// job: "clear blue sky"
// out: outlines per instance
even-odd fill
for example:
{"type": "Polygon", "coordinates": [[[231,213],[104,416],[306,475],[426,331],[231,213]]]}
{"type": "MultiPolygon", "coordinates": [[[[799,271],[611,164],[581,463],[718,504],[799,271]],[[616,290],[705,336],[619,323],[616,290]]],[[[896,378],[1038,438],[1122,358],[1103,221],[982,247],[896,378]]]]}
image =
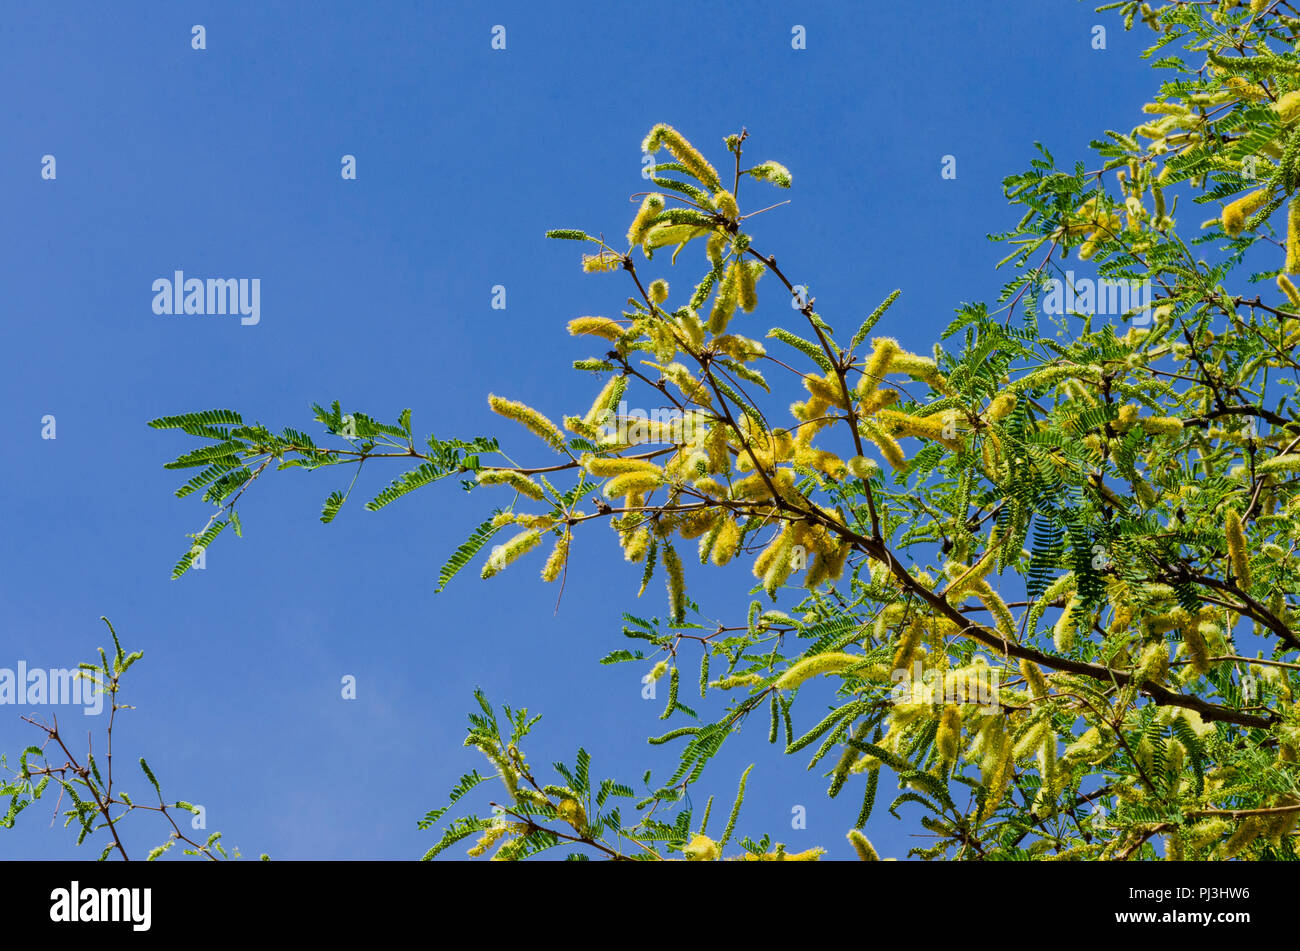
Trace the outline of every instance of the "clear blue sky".
{"type": "MultiPolygon", "coordinates": [[[[10,3],[0,58],[3,88],[0,375],[5,512],[0,666],[73,666],[107,641],[101,613],[145,659],[129,676],[115,756],[129,792],[146,793],[134,761],[146,754],[171,797],[202,803],[227,844],[285,859],[417,858],[434,840],[414,825],[480,757],[460,746],[473,689],[543,714],[529,756],[543,765],[588,746],[596,773],[638,782],[643,767],[670,768],[672,750],[645,746],[663,704],[640,699],[642,665],[598,666],[597,658],[622,645],[619,612],[663,613],[661,585],[634,603],[641,568],[624,564],[608,527],[580,536],[560,612],[534,558],[486,583],[469,572],[435,596],[436,569],[500,497],[443,484],[373,514],[352,505],[329,527],[317,515],[342,473],[283,473],[257,484],[243,507],[245,538],[222,537],[201,571],[171,582],[170,570],[207,509],[170,494],[187,477],[161,467],[192,442],[145,427],[156,416],[219,406],[314,433],[309,404],[335,400],[386,419],[411,406],[417,431],[455,437],[501,431],[524,457],[535,445],[487,412],[488,391],[526,400],[554,417],[589,405],[593,381],[567,367],[593,350],[562,331],[570,317],[618,311],[626,278],[581,275],[574,244],[542,240],[550,226],[622,235],[641,181],[639,142],[654,122],[669,121],[719,162],[723,135],[747,126],[754,159],[777,158],[794,172],[792,203],[766,216],[755,234],[834,326],[853,326],[893,287],[904,291],[883,329],[924,351],[961,301],[994,298],[1001,281],[986,233],[1015,224],[998,183],[1027,164],[1039,139],[1070,165],[1105,128],[1132,128],[1156,81],[1135,51],[1150,38],[1077,1],[745,3],[10,3]],[[261,278],[261,323],[153,315],[151,282],[180,268],[190,276],[261,278]],[[339,699],[342,675],[357,676],[359,700],[339,699]],[[357,156],[358,180],[340,179],[341,155],[357,156]],[[191,25],[206,26],[207,51],[191,50],[191,25]],[[1092,24],[1107,26],[1108,49],[1091,49],[1092,24]],[[507,286],[507,310],[489,309],[494,284],[507,286]],[[492,25],[507,27],[507,50],[490,49],[492,25]],[[957,157],[957,180],[939,178],[944,154],[957,157]],[[792,25],[806,26],[807,50],[791,50],[792,25]],[[41,439],[43,415],[57,417],[57,440],[41,439]],[[57,180],[41,180],[44,154],[56,156],[57,180]]],[[[822,774],[766,745],[766,720],[729,742],[699,786],[729,803],[741,768],[757,762],[739,832],[847,853],[844,835],[860,805],[860,777],[829,805],[822,774]],[[807,831],[790,830],[792,806],[808,807],[807,831]]],[[[0,858],[96,856],[50,823],[44,802],[0,838],[0,858]]],[[[743,617],[742,570],[691,589],[709,615],[743,617]]],[[[883,855],[902,856],[914,842],[885,810],[885,788],[868,832],[883,855]]],[[[12,756],[39,737],[14,707],[0,707],[0,748],[12,756]]],[[[771,291],[746,332],[758,336],[791,313],[771,291]]],[[[146,816],[126,840],[137,853],[165,838],[146,816]]],[[[374,467],[361,489],[377,489],[398,472],[374,467]]],[[[103,724],[64,710],[71,733],[103,724]]],[[[796,707],[805,726],[821,717],[812,697],[796,707]]]]}

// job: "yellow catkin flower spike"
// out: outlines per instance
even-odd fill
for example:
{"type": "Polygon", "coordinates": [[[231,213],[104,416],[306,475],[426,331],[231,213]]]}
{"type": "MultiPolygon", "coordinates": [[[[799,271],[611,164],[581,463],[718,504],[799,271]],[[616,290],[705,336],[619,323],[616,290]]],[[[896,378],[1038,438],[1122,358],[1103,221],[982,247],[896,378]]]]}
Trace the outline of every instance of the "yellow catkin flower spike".
{"type": "Polygon", "coordinates": [[[541,533],[535,529],[530,529],[515,536],[502,545],[494,549],[491,555],[483,567],[481,577],[485,579],[491,578],[516,560],[525,553],[538,545],[541,540],[541,533]]]}
{"type": "Polygon", "coordinates": [[[766,350],[761,342],[743,336],[732,334],[727,334],[714,338],[711,348],[740,362],[745,362],[757,359],[766,355],[766,350]]]}
{"type": "Polygon", "coordinates": [[[597,426],[603,424],[622,398],[627,386],[627,378],[623,376],[615,376],[608,381],[597,396],[583,421],[589,426],[597,426]]]}
{"type": "Polygon", "coordinates": [[[566,565],[572,535],[567,531],[557,541],[541,573],[542,580],[546,582],[552,582],[556,580],[566,565]]]}
{"type": "Polygon", "coordinates": [[[468,850],[467,854],[471,857],[480,857],[499,840],[510,831],[509,826],[503,823],[489,827],[479,839],[473,847],[468,850]]]}
{"type": "Polygon", "coordinates": [[[986,784],[989,791],[982,814],[986,816],[990,815],[997,809],[1015,769],[1014,747],[1012,743],[1004,741],[990,754],[988,762],[988,778],[986,784]]]}
{"type": "Polygon", "coordinates": [[[724,216],[734,221],[739,217],[739,212],[735,197],[731,192],[724,189],[720,189],[712,195],[713,206],[724,216]]]}
{"type": "Polygon", "coordinates": [[[580,461],[587,472],[594,476],[603,477],[615,476],[633,472],[653,474],[663,476],[663,470],[656,464],[647,460],[622,458],[618,457],[590,456],[584,455],[580,461]]]}
{"type": "Polygon", "coordinates": [[[739,263],[738,282],[738,303],[741,310],[746,313],[752,312],[757,307],[756,282],[765,270],[764,265],[756,261],[744,261],[739,263]]]}
{"type": "Polygon", "coordinates": [[[640,207],[629,229],[627,236],[629,243],[634,247],[642,243],[656,216],[660,214],[665,208],[665,197],[658,193],[650,193],[644,197],[640,207]]]}
{"type": "Polygon", "coordinates": [[[650,536],[649,528],[642,528],[627,535],[621,539],[626,560],[633,563],[640,562],[645,555],[649,544],[650,536]]]}
{"type": "Polygon", "coordinates": [[[1147,645],[1140,656],[1137,670],[1134,675],[1138,682],[1151,682],[1157,684],[1163,683],[1167,676],[1169,664],[1169,648],[1162,638],[1147,645]]]}
{"type": "Polygon", "coordinates": [[[475,478],[480,485],[507,485],[524,495],[535,500],[541,500],[544,496],[544,489],[522,473],[514,470],[480,470],[475,478]]]}
{"type": "Polygon", "coordinates": [[[539,412],[521,403],[490,394],[488,399],[491,409],[498,414],[519,423],[558,451],[564,445],[564,438],[558,427],[549,419],[539,412]]]}
{"type": "Polygon", "coordinates": [[[1015,620],[1004,600],[992,588],[985,580],[981,579],[972,586],[972,593],[981,601],[994,617],[996,630],[1006,639],[1014,639],[1015,633],[1015,620]]]}
{"type": "Polygon", "coordinates": [[[1240,514],[1234,509],[1229,508],[1225,514],[1224,529],[1230,563],[1239,587],[1249,588],[1251,580],[1246,541],[1240,514]]]}
{"type": "Polygon", "coordinates": [[[717,861],[721,853],[721,848],[715,841],[703,834],[697,834],[683,849],[683,854],[688,861],[717,861]]]}
{"type": "Polygon", "coordinates": [[[1269,189],[1258,189],[1224,207],[1221,218],[1223,230],[1231,236],[1236,237],[1244,229],[1247,218],[1261,208],[1268,200],[1271,193],[1269,189]]]}
{"type": "Polygon", "coordinates": [[[861,416],[872,416],[882,409],[898,401],[901,395],[894,389],[877,389],[864,397],[861,403],[860,410],[861,416]]]}
{"type": "Polygon", "coordinates": [[[1227,838],[1222,847],[1223,858],[1231,858],[1236,856],[1248,845],[1263,834],[1264,824],[1256,815],[1241,820],[1235,831],[1227,838]]]}
{"type": "Polygon", "coordinates": [[[1282,120],[1284,122],[1288,123],[1300,116],[1300,89],[1283,94],[1272,107],[1282,120]]]}
{"type": "Polygon", "coordinates": [[[587,819],[585,810],[579,802],[572,798],[565,798],[557,805],[556,810],[559,817],[570,824],[573,828],[581,834],[585,832],[587,825],[587,819]]]}
{"type": "Polygon", "coordinates": [[[751,168],[749,172],[755,179],[769,182],[781,188],[790,188],[792,184],[792,176],[788,169],[780,163],[769,160],[751,168]]]}
{"type": "Polygon", "coordinates": [[[786,581],[795,569],[794,547],[797,541],[796,531],[788,527],[774,543],[771,558],[767,561],[762,577],[764,589],[770,597],[775,597],[775,593],[786,581]]]}
{"type": "Polygon", "coordinates": [[[670,609],[670,619],[676,623],[681,623],[685,619],[686,609],[686,602],[683,567],[679,556],[672,544],[664,544],[662,550],[662,561],[667,578],[667,585],[670,609]]]}
{"type": "Polygon", "coordinates": [[[736,520],[728,518],[723,521],[711,552],[711,558],[714,564],[719,566],[727,564],[735,555],[741,540],[741,527],[736,520]]]}
{"type": "Polygon", "coordinates": [[[828,674],[834,674],[861,663],[864,659],[860,656],[837,652],[829,652],[805,658],[792,665],[774,684],[777,689],[786,690],[794,689],[813,677],[828,674]]]}
{"type": "Polygon", "coordinates": [[[786,853],[783,857],[783,861],[819,861],[822,855],[824,855],[826,850],[820,847],[815,847],[796,853],[786,853]]]}
{"type": "Polygon", "coordinates": [[[939,417],[919,417],[899,411],[884,409],[876,413],[877,421],[893,434],[927,439],[938,442],[950,448],[960,448],[960,443],[955,436],[955,427],[951,428],[939,417]]]}
{"type": "Polygon", "coordinates": [[[1300,293],[1292,281],[1284,274],[1279,274],[1277,278],[1277,286],[1286,296],[1292,307],[1300,308],[1300,293]]]}
{"type": "Polygon", "coordinates": [[[1139,420],[1140,425],[1147,434],[1154,435],[1179,435],[1183,430],[1183,424],[1180,418],[1172,417],[1148,417],[1139,420]]]}
{"type": "Polygon", "coordinates": [[[1205,675],[1211,667],[1209,647],[1205,637],[1200,628],[1200,623],[1198,619],[1190,616],[1180,618],[1179,630],[1192,670],[1199,675],[1205,675]]]}
{"type": "Polygon", "coordinates": [[[707,324],[707,329],[714,334],[720,334],[724,332],[737,307],[739,294],[739,264],[733,261],[727,269],[717,291],[707,324]]]}
{"type": "Polygon", "coordinates": [[[607,318],[594,316],[584,316],[569,321],[566,328],[571,335],[591,335],[598,336],[611,341],[616,341],[625,333],[625,328],[615,321],[607,318]]]}
{"type": "Polygon", "coordinates": [[[663,484],[664,479],[661,473],[638,470],[623,473],[612,478],[605,484],[604,491],[607,498],[614,498],[632,493],[640,493],[649,492],[663,484]]]}
{"type": "Polygon", "coordinates": [[[893,360],[903,352],[896,339],[883,337],[872,339],[873,351],[864,368],[858,391],[860,396],[864,396],[880,385],[890,370],[893,360]]]}
{"type": "Polygon", "coordinates": [[[718,231],[714,231],[709,238],[706,245],[706,255],[710,263],[715,267],[720,266],[722,262],[724,249],[726,245],[726,236],[724,232],[718,231]]]}
{"type": "Polygon", "coordinates": [[[906,671],[910,669],[911,664],[924,633],[924,627],[919,618],[914,618],[902,633],[893,660],[893,669],[897,671],[906,671]]]}
{"type": "Polygon", "coordinates": [[[1300,195],[1292,198],[1288,208],[1287,249],[1284,271],[1291,274],[1300,272],[1300,195]]]}
{"type": "Polygon", "coordinates": [[[985,418],[991,422],[996,422],[1006,417],[1015,407],[1018,397],[1013,393],[1004,393],[994,398],[985,410],[985,418]]]}
{"type": "Polygon", "coordinates": [[[721,190],[720,180],[717,172],[698,150],[693,146],[673,127],[662,123],[654,126],[644,141],[642,147],[644,153],[652,154],[664,146],[691,174],[711,191],[721,190]]]}
{"type": "Polygon", "coordinates": [[[853,846],[859,859],[863,861],[879,861],[879,856],[871,843],[864,834],[854,828],[847,833],[847,838],[853,846]]]}
{"type": "Polygon", "coordinates": [[[1011,749],[1012,759],[1017,760],[1021,759],[1040,749],[1049,735],[1054,737],[1049,719],[1041,718],[1026,731],[1014,745],[1008,744],[1011,749]]]}
{"type": "Polygon", "coordinates": [[[935,738],[935,747],[943,764],[947,766],[954,762],[956,758],[961,736],[961,711],[959,706],[955,704],[948,704],[942,712],[935,738]]]}
{"type": "Polygon", "coordinates": [[[869,432],[869,436],[879,449],[887,462],[896,469],[902,470],[906,465],[906,457],[897,441],[887,434],[879,432],[869,432]]]}
{"type": "Polygon", "coordinates": [[[582,255],[582,268],[584,272],[591,273],[609,272],[620,269],[623,263],[623,257],[613,252],[603,251],[593,255],[582,255]]]}
{"type": "Polygon", "coordinates": [[[1077,619],[1074,615],[1082,603],[1077,596],[1071,596],[1055,625],[1053,629],[1053,642],[1057,651],[1061,653],[1067,653],[1073,648],[1077,625],[1077,619]]]}
{"type": "Polygon", "coordinates": [[[1258,101],[1267,97],[1267,92],[1259,85],[1250,83],[1246,80],[1237,76],[1230,76],[1224,82],[1225,86],[1240,99],[1251,101],[1258,101]]]}
{"type": "Polygon", "coordinates": [[[1044,676],[1038,666],[1027,660],[1022,659],[1019,663],[1019,668],[1026,681],[1031,700],[1039,701],[1048,697],[1050,692],[1048,684],[1044,676]]]}

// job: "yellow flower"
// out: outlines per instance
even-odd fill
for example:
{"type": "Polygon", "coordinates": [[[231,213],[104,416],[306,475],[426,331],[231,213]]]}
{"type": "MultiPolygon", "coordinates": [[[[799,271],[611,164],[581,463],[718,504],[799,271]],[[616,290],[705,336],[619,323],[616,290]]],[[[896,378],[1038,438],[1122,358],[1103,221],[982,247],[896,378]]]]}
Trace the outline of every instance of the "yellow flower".
{"type": "Polygon", "coordinates": [[[634,247],[642,243],[656,216],[664,210],[665,204],[665,199],[663,195],[658,193],[650,193],[644,197],[640,207],[629,229],[627,236],[629,243],[634,247]]]}
{"type": "Polygon", "coordinates": [[[1225,206],[1222,213],[1222,225],[1225,232],[1231,236],[1236,237],[1244,229],[1247,218],[1253,214],[1267,202],[1271,193],[1269,189],[1259,189],[1225,206]]]}
{"type": "Polygon", "coordinates": [[[498,414],[521,424],[555,449],[559,450],[564,445],[564,438],[560,430],[544,415],[522,403],[509,400],[490,394],[488,398],[491,409],[498,414]]]}
{"type": "Polygon", "coordinates": [[[1240,514],[1234,509],[1229,508],[1225,514],[1224,529],[1230,562],[1239,587],[1248,588],[1251,582],[1245,535],[1240,514]]]}
{"type": "Polygon", "coordinates": [[[492,577],[528,551],[540,543],[541,535],[537,529],[530,529],[513,537],[503,545],[495,549],[483,567],[481,577],[485,579],[492,577]]]}
{"type": "Polygon", "coordinates": [[[837,652],[830,652],[811,656],[798,661],[789,668],[775,681],[774,686],[782,690],[793,690],[814,676],[837,673],[862,662],[863,658],[859,656],[837,652]]]}
{"type": "Polygon", "coordinates": [[[480,470],[475,478],[480,485],[507,485],[524,495],[535,500],[541,500],[544,496],[544,489],[522,473],[514,470],[480,470]]]}
{"type": "Polygon", "coordinates": [[[879,857],[876,851],[865,835],[856,829],[852,829],[847,836],[852,844],[860,860],[865,861],[879,861],[879,857]]]}
{"type": "Polygon", "coordinates": [[[688,861],[716,861],[720,856],[721,850],[719,845],[713,840],[702,834],[697,834],[683,850],[684,855],[688,861]]]}
{"type": "Polygon", "coordinates": [[[662,123],[654,126],[644,141],[642,147],[644,153],[653,154],[662,146],[666,148],[688,172],[703,184],[711,191],[721,190],[719,175],[697,149],[693,146],[673,127],[662,123]]]}

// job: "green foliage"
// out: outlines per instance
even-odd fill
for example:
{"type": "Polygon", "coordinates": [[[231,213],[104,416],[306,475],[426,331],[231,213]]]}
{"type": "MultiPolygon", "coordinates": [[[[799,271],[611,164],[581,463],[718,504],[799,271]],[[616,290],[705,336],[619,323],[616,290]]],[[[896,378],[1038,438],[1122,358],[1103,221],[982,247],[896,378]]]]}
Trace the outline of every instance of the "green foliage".
{"type": "MultiPolygon", "coordinates": [[[[113,777],[111,765],[101,771],[92,748],[83,756],[74,753],[69,744],[76,741],[62,732],[57,721],[48,724],[31,717],[22,717],[45,735],[43,745],[27,747],[19,756],[17,770],[8,767],[4,757],[0,756],[0,768],[10,776],[0,781],[0,796],[10,796],[8,810],[0,822],[0,828],[12,828],[18,815],[51,791],[51,786],[60,793],[54,812],[66,803],[64,828],[77,824],[77,845],[94,835],[105,841],[98,859],[103,862],[115,853],[125,861],[129,856],[123,837],[127,817],[142,813],[155,813],[169,826],[168,839],[145,854],[147,862],[158,859],[179,842],[187,844],[183,854],[215,860],[240,858],[238,848],[227,853],[219,841],[222,833],[212,832],[202,844],[190,838],[178,822],[177,811],[199,817],[203,812],[189,801],[166,801],[158,778],[143,756],[139,761],[141,772],[157,797],[157,805],[136,801],[113,777]]],[[[107,763],[111,764],[117,713],[132,708],[120,701],[121,678],[144,654],[125,651],[111,622],[104,618],[114,645],[111,659],[103,647],[98,650],[100,664],[80,663],[76,677],[86,683],[86,701],[89,706],[92,689],[108,708],[108,722],[101,745],[107,763]]],[[[239,422],[232,413],[220,411],[175,418],[179,426],[239,422]]]]}

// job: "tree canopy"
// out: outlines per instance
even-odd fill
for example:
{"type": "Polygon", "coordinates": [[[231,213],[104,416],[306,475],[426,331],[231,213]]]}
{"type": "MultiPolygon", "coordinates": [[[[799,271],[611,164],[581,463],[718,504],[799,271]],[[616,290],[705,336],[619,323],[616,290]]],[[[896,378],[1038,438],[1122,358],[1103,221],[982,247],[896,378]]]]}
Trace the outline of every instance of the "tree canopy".
{"type": "MultiPolygon", "coordinates": [[[[685,795],[723,744],[749,717],[768,718],[770,741],[800,768],[814,763],[827,774],[827,795],[862,798],[850,840],[862,859],[878,858],[866,832],[891,818],[876,807],[882,779],[897,786],[887,811],[912,803],[929,838],[912,856],[960,859],[1293,858],[1300,807],[1299,605],[1300,427],[1296,396],[1300,293],[1287,275],[1300,271],[1300,21],[1283,2],[1108,3],[1129,28],[1151,30],[1152,101],[1118,108],[1114,123],[1139,120],[1128,132],[1105,130],[1087,158],[1064,167],[1041,145],[1027,170],[1004,179],[1014,226],[997,234],[1008,278],[996,303],[963,303],[929,353],[911,353],[885,331],[898,290],[881,287],[869,317],[818,312],[815,275],[786,274],[775,250],[752,241],[749,222],[794,187],[794,175],[776,160],[753,162],[747,130],[700,150],[669,124],[648,131],[652,186],[618,241],[565,227],[546,236],[581,248],[581,268],[611,283],[609,316],[575,316],[566,329],[594,352],[572,366],[592,378],[592,402],[552,421],[515,392],[486,397],[504,421],[500,435],[453,439],[417,436],[409,409],[390,422],[334,404],[314,408],[325,437],[248,422],[231,409],[174,415],[150,423],[202,441],[168,465],[197,472],[178,490],[213,506],[175,570],[177,577],[228,527],[239,533],[239,500],[270,471],[354,466],[378,458],[410,466],[364,506],[380,509],[450,476],[492,510],[443,568],[440,587],[472,564],[485,579],[532,562],[544,582],[563,583],[572,545],[618,545],[629,564],[628,595],[663,584],[662,617],[626,615],[625,638],[602,662],[645,665],[649,682],[667,681],[664,733],[649,740],[679,749],[679,767],[644,796],[626,779],[596,778],[586,752],[544,774],[524,757],[535,715],[478,696],[466,742],[486,757],[419,826],[441,831],[427,858],[468,839],[470,855],[785,860],[821,855],[735,834],[747,777],[725,816],[691,808],[685,795]],[[719,624],[693,595],[687,578],[735,560],[752,566],[753,591],[719,624]],[[490,814],[461,811],[461,799],[489,779],[505,786],[490,814]],[[835,708],[800,702],[802,686],[833,683],[835,708]]],[[[330,522],[351,496],[356,479],[327,496],[320,518],[330,522]]]]}

